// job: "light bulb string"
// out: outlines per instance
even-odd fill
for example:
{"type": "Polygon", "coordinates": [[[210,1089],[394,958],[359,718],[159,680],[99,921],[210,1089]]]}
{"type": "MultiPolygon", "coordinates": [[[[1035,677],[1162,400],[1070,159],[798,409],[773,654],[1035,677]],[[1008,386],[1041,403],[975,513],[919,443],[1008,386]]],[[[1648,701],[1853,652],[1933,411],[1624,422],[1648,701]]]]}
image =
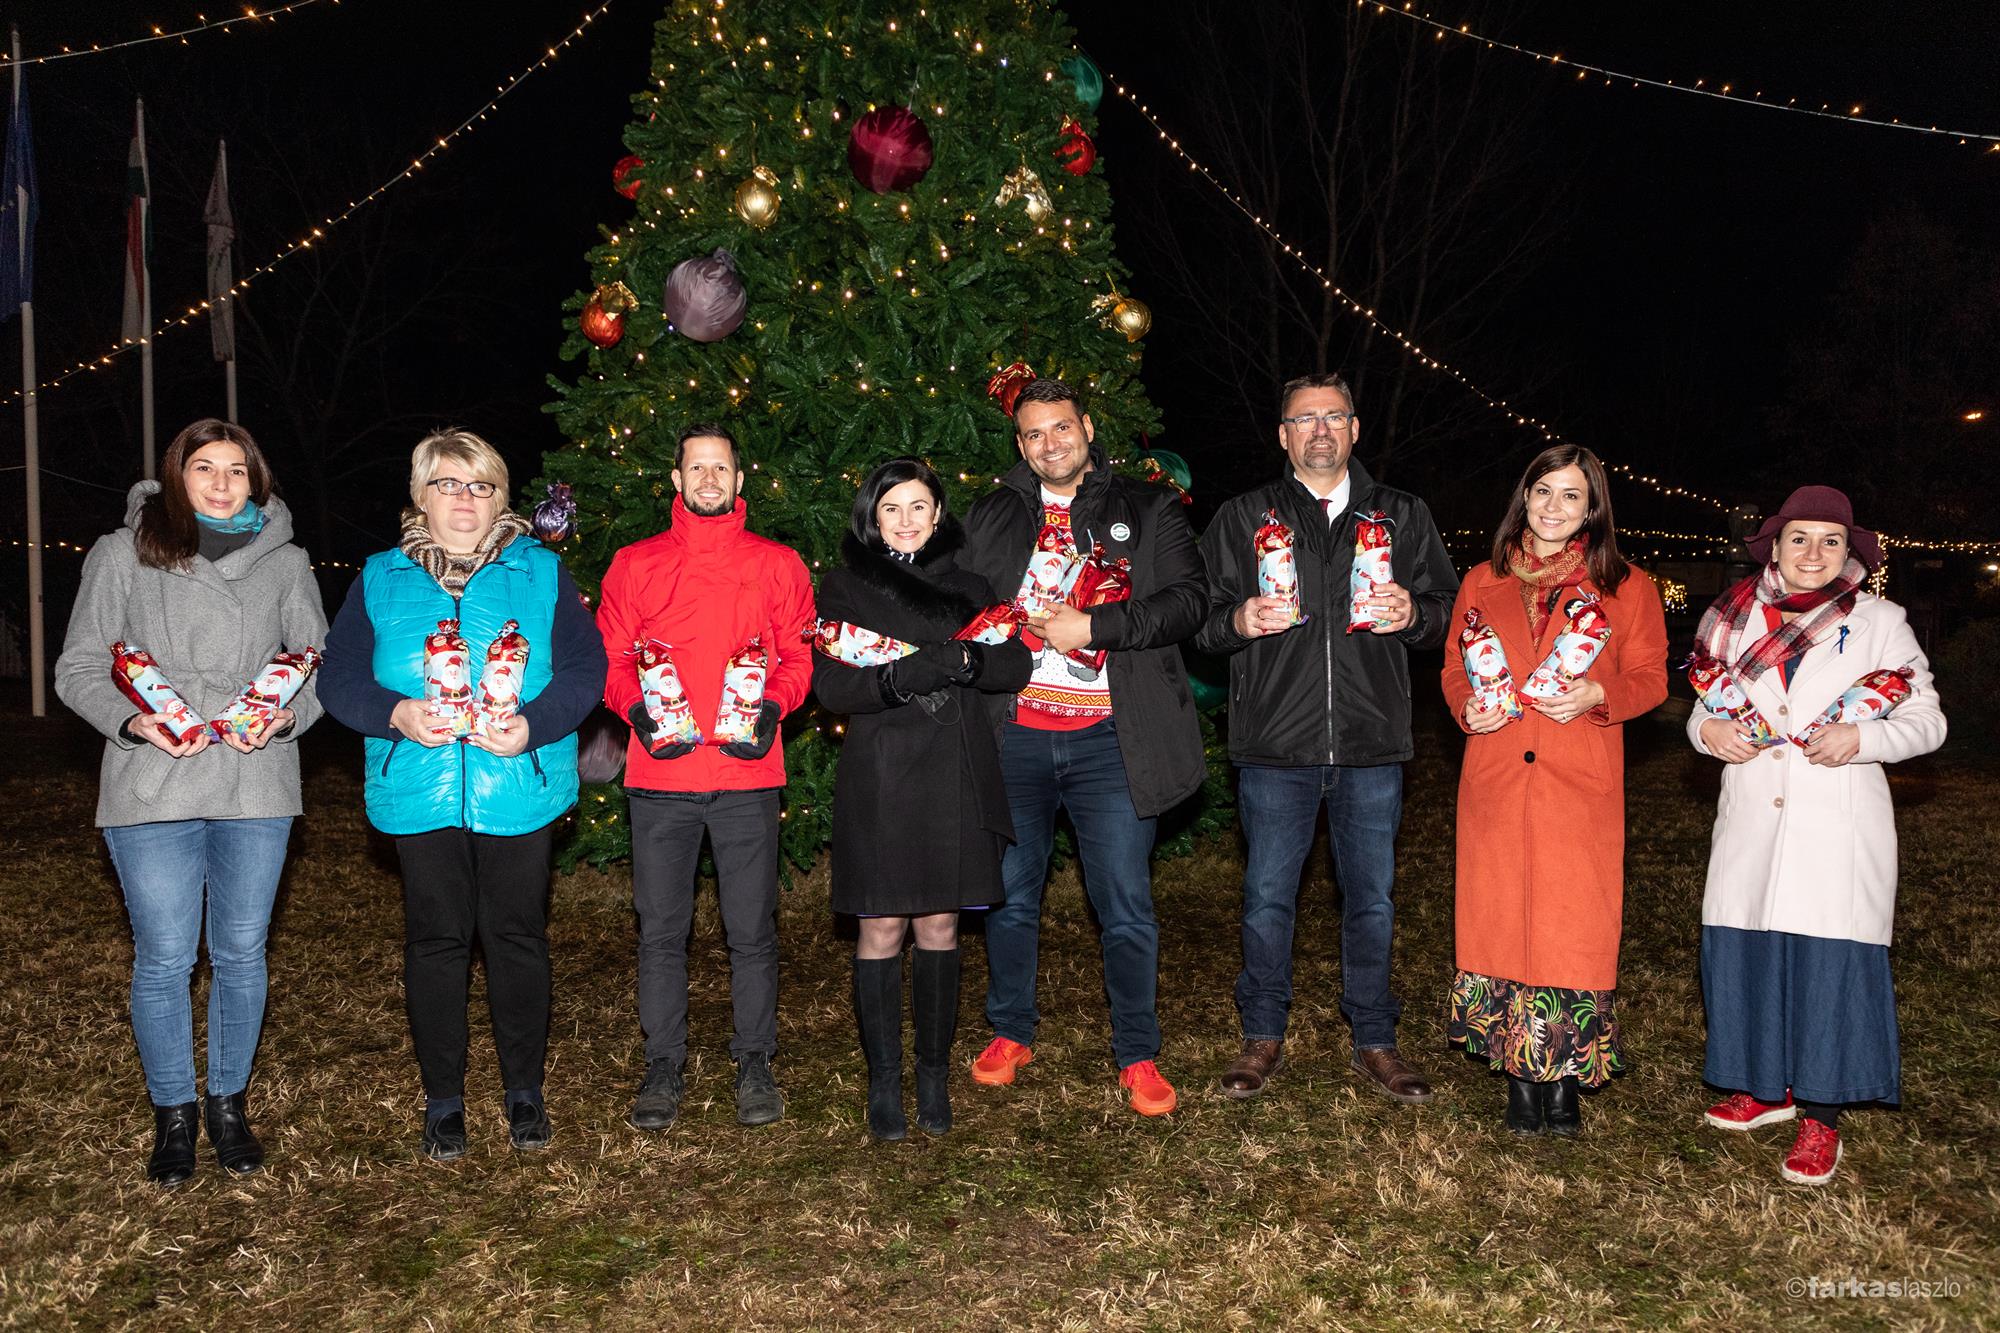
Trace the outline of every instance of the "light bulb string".
{"type": "MultiPolygon", "coordinates": [[[[179,40],[185,46],[188,37],[215,30],[225,30],[240,24],[264,21],[271,21],[322,2],[322,0],[294,0],[286,4],[260,10],[247,6],[244,13],[222,19],[202,21],[193,26],[169,32],[155,25],[153,32],[144,36],[115,42],[95,43],[73,49],[65,47],[57,52],[34,56],[24,56],[18,60],[0,54],[0,69],[21,66],[39,65],[67,59],[108,53],[161,41],[179,40]]],[[[338,6],[343,0],[329,0],[338,6]]]]}

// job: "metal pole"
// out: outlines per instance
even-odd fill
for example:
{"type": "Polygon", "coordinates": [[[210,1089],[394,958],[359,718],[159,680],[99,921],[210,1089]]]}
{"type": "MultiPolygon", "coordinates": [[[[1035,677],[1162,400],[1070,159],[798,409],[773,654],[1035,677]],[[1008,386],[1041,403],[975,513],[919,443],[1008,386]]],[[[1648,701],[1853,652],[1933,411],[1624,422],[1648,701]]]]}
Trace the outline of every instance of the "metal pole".
{"type": "Polygon", "coordinates": [[[153,365],[153,345],[152,290],[149,248],[151,193],[149,167],[146,160],[143,103],[141,98],[137,104],[136,132],[139,140],[141,168],[146,180],[146,194],[141,203],[143,221],[140,239],[142,340],[141,344],[142,390],[143,476],[150,481],[156,474],[156,434],[153,365]]]}
{"type": "MultiPolygon", "coordinates": [[[[24,298],[20,306],[22,342],[23,410],[29,617],[29,662],[32,717],[46,717],[46,648],[38,426],[38,405],[32,301],[24,298]]],[[[28,256],[28,195],[24,182],[17,182],[16,203],[18,230],[12,241],[18,248],[17,272],[26,274],[28,256]]],[[[22,99],[22,71],[19,32],[16,26],[12,32],[14,114],[18,115],[22,99]]]]}

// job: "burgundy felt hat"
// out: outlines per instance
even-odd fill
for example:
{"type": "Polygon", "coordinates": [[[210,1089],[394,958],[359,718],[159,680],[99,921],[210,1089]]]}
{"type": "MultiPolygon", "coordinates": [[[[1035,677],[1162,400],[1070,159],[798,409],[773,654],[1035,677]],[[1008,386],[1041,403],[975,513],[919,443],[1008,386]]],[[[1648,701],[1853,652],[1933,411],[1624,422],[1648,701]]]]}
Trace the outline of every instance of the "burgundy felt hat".
{"type": "Polygon", "coordinates": [[[1814,522],[1838,523],[1847,530],[1850,549],[1872,573],[1883,563],[1883,553],[1879,537],[1875,532],[1855,526],[1851,502],[1844,492],[1832,487],[1815,485],[1798,488],[1790,495],[1778,512],[1765,520],[1756,532],[1744,541],[1749,552],[1760,563],[1770,562],[1773,543],[1787,522],[1814,522]]]}

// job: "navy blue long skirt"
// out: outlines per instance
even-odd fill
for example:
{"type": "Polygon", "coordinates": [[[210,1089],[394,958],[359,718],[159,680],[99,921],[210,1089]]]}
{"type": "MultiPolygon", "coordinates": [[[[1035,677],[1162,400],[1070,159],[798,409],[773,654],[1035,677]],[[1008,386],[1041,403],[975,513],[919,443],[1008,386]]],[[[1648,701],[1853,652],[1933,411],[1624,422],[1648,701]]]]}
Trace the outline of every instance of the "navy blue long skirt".
{"type": "Polygon", "coordinates": [[[1746,1091],[1761,1101],[1779,1102],[1789,1089],[1798,1100],[1830,1104],[1900,1100],[1900,1063],[1894,992],[1887,946],[1776,932],[1705,926],[1702,931],[1701,969],[1708,1028],[1704,1081],[1721,1089],[1746,1091]]]}

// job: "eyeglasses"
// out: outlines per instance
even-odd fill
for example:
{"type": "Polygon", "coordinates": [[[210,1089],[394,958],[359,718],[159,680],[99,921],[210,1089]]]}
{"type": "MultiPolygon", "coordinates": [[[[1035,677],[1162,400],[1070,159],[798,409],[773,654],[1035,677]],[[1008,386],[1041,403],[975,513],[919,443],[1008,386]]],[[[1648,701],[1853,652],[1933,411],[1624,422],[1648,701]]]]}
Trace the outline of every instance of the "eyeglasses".
{"type": "Polygon", "coordinates": [[[1331,432],[1343,429],[1355,419],[1352,412],[1334,410],[1321,413],[1304,413],[1281,419],[1283,424],[1305,431],[1311,431],[1317,423],[1323,423],[1331,432]]]}
{"type": "Polygon", "coordinates": [[[445,477],[432,479],[428,485],[437,489],[441,495],[455,496],[463,492],[469,492],[473,497],[483,499],[492,497],[499,488],[495,483],[484,481],[462,481],[458,478],[445,477]]]}

